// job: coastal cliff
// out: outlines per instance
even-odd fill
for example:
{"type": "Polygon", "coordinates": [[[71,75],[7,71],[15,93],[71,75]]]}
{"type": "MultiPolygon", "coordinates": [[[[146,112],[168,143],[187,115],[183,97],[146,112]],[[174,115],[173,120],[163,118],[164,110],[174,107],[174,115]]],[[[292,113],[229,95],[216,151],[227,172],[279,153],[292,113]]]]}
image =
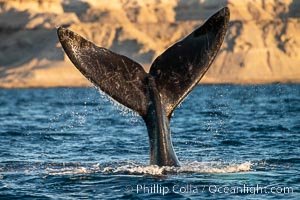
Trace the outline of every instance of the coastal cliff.
{"type": "Polygon", "coordinates": [[[228,6],[231,11],[231,22],[223,45],[215,61],[200,83],[223,83],[246,84],[281,82],[300,82],[300,1],[294,0],[200,0],[148,0],[144,1],[110,0],[93,1],[89,0],[45,0],[41,1],[33,0],[0,0],[0,87],[46,87],[69,86],[87,86],[91,85],[73,66],[62,50],[56,35],[56,27],[65,26],[87,38],[98,45],[127,56],[139,62],[148,70],[152,61],[168,47],[202,24],[205,19],[224,6],[228,6]]]}

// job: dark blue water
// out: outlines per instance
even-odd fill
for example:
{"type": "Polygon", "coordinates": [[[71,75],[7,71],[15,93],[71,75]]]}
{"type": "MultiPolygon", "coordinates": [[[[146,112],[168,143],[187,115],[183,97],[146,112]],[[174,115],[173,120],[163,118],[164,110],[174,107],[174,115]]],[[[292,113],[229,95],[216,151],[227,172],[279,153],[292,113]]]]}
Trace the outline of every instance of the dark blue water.
{"type": "Polygon", "coordinates": [[[216,85],[198,86],[176,110],[171,122],[174,148],[183,167],[178,168],[149,166],[149,145],[146,129],[141,119],[125,109],[113,105],[95,89],[91,88],[72,89],[68,88],[44,89],[0,89],[0,199],[202,199],[299,199],[300,173],[300,85],[286,84],[274,84],[272,85],[250,86],[216,85]]]}

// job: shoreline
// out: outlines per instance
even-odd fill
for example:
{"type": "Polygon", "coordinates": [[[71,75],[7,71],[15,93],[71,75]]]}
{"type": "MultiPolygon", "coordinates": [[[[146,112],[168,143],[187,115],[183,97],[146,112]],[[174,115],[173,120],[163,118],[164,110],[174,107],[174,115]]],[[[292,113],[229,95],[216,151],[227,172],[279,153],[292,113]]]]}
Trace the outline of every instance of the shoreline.
{"type": "MultiPolygon", "coordinates": [[[[196,86],[200,86],[219,85],[223,85],[242,86],[246,86],[265,85],[270,85],[279,84],[286,85],[284,84],[291,85],[296,85],[300,84],[300,80],[298,81],[264,81],[236,83],[234,82],[206,82],[200,83],[196,86]]],[[[49,86],[43,85],[36,85],[12,86],[1,86],[0,84],[0,89],[43,89],[62,88],[95,88],[97,87],[91,84],[83,84],[81,85],[53,85],[49,86]]]]}
{"type": "Polygon", "coordinates": [[[216,1],[151,1],[147,5],[138,1],[130,6],[124,1],[117,0],[107,3],[85,0],[84,3],[60,0],[54,1],[46,0],[41,3],[32,0],[24,1],[10,1],[0,0],[3,4],[0,11],[0,28],[4,30],[2,35],[4,39],[0,45],[0,88],[42,88],[65,87],[88,87],[92,86],[73,65],[66,55],[58,41],[56,27],[61,26],[66,26],[97,45],[127,57],[141,64],[147,72],[155,59],[171,45],[185,37],[204,22],[206,18],[215,12],[221,7],[229,6],[231,14],[231,21],[226,36],[219,52],[200,84],[220,84],[249,85],[283,83],[300,83],[300,48],[299,3],[295,1],[284,2],[270,1],[243,1],[233,0],[216,2],[216,1]]]}

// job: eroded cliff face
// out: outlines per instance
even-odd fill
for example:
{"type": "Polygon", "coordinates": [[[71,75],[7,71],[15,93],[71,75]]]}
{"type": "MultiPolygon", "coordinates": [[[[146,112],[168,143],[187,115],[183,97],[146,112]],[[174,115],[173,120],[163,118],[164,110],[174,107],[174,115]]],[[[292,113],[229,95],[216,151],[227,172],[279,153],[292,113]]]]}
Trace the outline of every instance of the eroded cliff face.
{"type": "Polygon", "coordinates": [[[218,58],[206,77],[211,77],[215,80],[220,79],[225,82],[242,83],[285,82],[299,82],[300,74],[300,56],[299,52],[300,38],[300,22],[294,10],[297,5],[300,10],[299,4],[294,1],[274,1],[270,0],[260,1],[256,0],[234,1],[232,0],[228,2],[232,12],[231,24],[224,44],[218,58]]]}
{"type": "Polygon", "coordinates": [[[148,0],[144,1],[112,0],[95,1],[91,0],[45,0],[41,1],[33,0],[0,0],[0,87],[40,87],[63,86],[86,86],[90,85],[85,79],[72,65],[62,50],[56,35],[56,26],[66,26],[97,44],[129,57],[143,64],[147,70],[153,60],[169,46],[192,31],[196,27],[202,24],[204,20],[216,11],[224,6],[229,6],[231,13],[231,23],[224,43],[215,61],[201,82],[206,83],[255,83],[278,82],[300,82],[300,1],[294,0],[281,1],[277,0],[172,0],[148,0]]]}

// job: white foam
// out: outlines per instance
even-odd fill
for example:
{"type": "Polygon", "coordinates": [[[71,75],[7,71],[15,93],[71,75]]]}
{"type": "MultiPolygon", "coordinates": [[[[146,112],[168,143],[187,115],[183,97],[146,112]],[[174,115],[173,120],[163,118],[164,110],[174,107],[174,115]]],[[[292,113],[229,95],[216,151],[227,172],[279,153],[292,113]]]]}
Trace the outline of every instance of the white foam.
{"type": "Polygon", "coordinates": [[[70,168],[54,169],[48,168],[46,171],[47,174],[52,175],[65,175],[82,174],[88,174],[92,173],[92,170],[89,169],[84,167],[81,167],[77,168],[70,168]]]}
{"type": "MultiPolygon", "coordinates": [[[[116,168],[111,172],[116,173],[121,173],[138,174],[142,174],[157,175],[161,175],[165,174],[165,169],[166,167],[159,167],[155,165],[147,166],[137,166],[133,167],[128,165],[126,166],[127,165],[116,168]]],[[[171,168],[172,167],[167,167],[169,168],[171,168]]]]}
{"type": "Polygon", "coordinates": [[[218,163],[200,162],[192,162],[194,163],[189,163],[186,165],[181,166],[178,172],[181,173],[235,173],[242,172],[251,171],[251,166],[253,165],[249,162],[247,162],[236,164],[226,164],[218,163]]]}
{"type": "Polygon", "coordinates": [[[100,164],[96,164],[89,167],[67,167],[59,169],[57,168],[53,169],[49,168],[46,171],[47,174],[52,175],[59,175],[82,174],[100,173],[123,174],[134,174],[145,175],[143,174],[152,175],[157,175],[155,176],[172,174],[201,173],[233,173],[246,172],[251,171],[252,164],[249,162],[231,164],[227,164],[215,162],[191,162],[189,163],[182,163],[182,167],[171,167],[167,166],[161,167],[154,165],[147,166],[145,165],[132,163],[124,165],[116,166],[115,162],[112,166],[107,166],[102,168],[100,164]]]}
{"type": "Polygon", "coordinates": [[[227,164],[203,162],[194,162],[190,163],[183,163],[181,167],[170,167],[166,166],[162,167],[159,167],[155,165],[147,166],[133,166],[127,165],[118,167],[114,169],[112,167],[110,170],[104,169],[103,172],[107,172],[109,171],[113,173],[121,173],[138,174],[161,175],[170,174],[193,173],[234,173],[251,171],[251,163],[247,162],[239,164],[227,164]]]}
{"type": "Polygon", "coordinates": [[[90,168],[86,167],[70,167],[59,169],[46,169],[47,174],[52,175],[57,175],[80,174],[101,173],[124,174],[139,174],[144,175],[142,174],[154,175],[158,176],[159,175],[175,174],[198,173],[233,173],[246,172],[251,171],[252,163],[248,162],[233,164],[227,164],[215,162],[191,162],[189,163],[182,163],[182,167],[172,167],[164,166],[166,167],[161,167],[154,165],[145,166],[140,164],[134,164],[134,163],[118,166],[114,163],[114,166],[107,166],[102,168],[100,164],[96,164],[91,166],[90,168]]]}

